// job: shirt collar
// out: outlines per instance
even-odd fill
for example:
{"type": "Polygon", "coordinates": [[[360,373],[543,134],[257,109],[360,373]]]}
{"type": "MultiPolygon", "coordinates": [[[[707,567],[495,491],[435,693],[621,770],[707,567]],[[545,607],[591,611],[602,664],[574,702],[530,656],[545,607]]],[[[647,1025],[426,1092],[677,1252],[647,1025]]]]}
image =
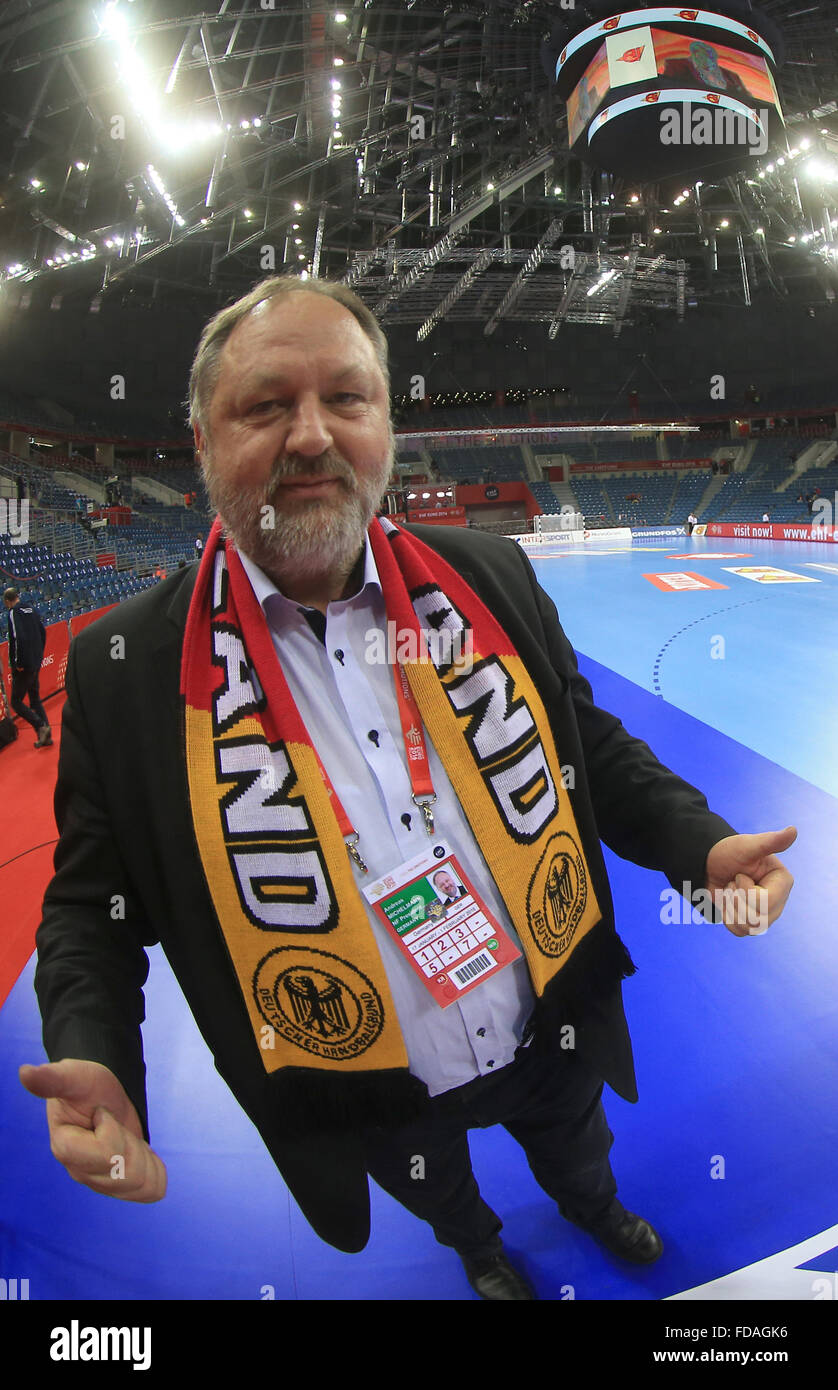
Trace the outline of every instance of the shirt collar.
{"type": "MultiPolygon", "coordinates": [[[[264,572],[259,566],[240,550],[237,551],[240,560],[257,599],[266,615],[276,618],[281,615],[286,618],[299,611],[309,612],[314,611],[287,597],[264,572]]],[[[339,608],[360,602],[368,589],[383,591],[368,534],[365,539],[363,575],[360,586],[356,594],[345,600],[333,600],[328,608],[339,608]]]]}

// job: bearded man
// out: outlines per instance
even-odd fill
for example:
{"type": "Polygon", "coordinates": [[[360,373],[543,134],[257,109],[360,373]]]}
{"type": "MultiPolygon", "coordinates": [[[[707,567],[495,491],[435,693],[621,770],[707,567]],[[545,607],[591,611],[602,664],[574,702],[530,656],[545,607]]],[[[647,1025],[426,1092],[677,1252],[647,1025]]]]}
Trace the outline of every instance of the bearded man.
{"type": "Polygon", "coordinates": [[[737,937],[768,925],[782,911],[792,879],[775,854],[793,842],[795,830],[740,836],[611,715],[596,708],[552,605],[515,542],[452,527],[402,526],[375,519],[394,463],[386,341],[373,315],[350,290],[324,282],[277,278],[262,283],[206,325],[193,365],[189,400],[194,437],[216,518],[201,561],[115,609],[80,634],[70,649],[56,803],[60,837],[39,931],[36,982],[49,1064],[21,1068],[22,1084],[46,1101],[53,1151],[75,1180],[106,1195],[147,1203],[165,1195],[166,1167],[150,1145],[141,1034],[147,945],[160,941],[222,1076],[258,1130],[308,1221],[326,1242],[355,1253],[369,1240],[369,1175],[461,1256],[472,1288],[485,1300],[532,1300],[537,1294],[505,1256],[498,1217],[482,1199],[470,1167],[467,1129],[501,1123],[522,1143],[536,1178],[562,1213],[623,1259],[650,1264],[663,1250],[657,1231],[619,1202],[601,1096],[605,1081],[630,1101],[638,1099],[620,984],[635,968],[616,932],[600,838],[619,854],[710,894],[747,886],[753,901],[721,897],[718,915],[737,937]],[[443,864],[465,894],[443,914],[431,877],[443,864]],[[394,621],[399,647],[373,660],[394,621]],[[574,787],[564,790],[562,767],[575,767],[574,787]],[[122,1176],[112,1176],[112,1154],[125,1156],[122,1176]]]}

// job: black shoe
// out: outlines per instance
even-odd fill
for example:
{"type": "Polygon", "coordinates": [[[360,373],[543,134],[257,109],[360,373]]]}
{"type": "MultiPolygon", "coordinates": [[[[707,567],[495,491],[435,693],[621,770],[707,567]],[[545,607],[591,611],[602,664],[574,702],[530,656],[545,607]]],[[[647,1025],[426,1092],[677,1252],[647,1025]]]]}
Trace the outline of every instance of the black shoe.
{"type": "Polygon", "coordinates": [[[41,726],[38,732],[38,736],[34,746],[39,747],[52,746],[51,727],[47,724],[41,726]]]}
{"type": "Polygon", "coordinates": [[[560,1208],[561,1215],[590,1234],[609,1251],[623,1259],[636,1264],[650,1264],[657,1260],[663,1252],[663,1243],[658,1233],[646,1220],[618,1206],[618,1211],[591,1223],[574,1220],[564,1209],[560,1208]]]}
{"type": "Polygon", "coordinates": [[[503,1253],[478,1262],[463,1261],[469,1282],[482,1299],[496,1301],[510,1301],[537,1300],[537,1295],[532,1287],[514,1268],[503,1253]]]}

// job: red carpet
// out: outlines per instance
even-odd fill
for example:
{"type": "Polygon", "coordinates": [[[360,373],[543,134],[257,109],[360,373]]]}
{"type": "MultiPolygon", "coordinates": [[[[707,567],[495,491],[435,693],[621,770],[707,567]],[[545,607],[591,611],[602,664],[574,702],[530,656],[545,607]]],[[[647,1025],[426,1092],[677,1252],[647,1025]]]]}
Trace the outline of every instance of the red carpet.
{"type": "Polygon", "coordinates": [[[53,874],[53,856],[57,833],[53,812],[53,796],[57,771],[61,718],[65,698],[63,692],[45,703],[52,729],[53,746],[37,750],[33,747],[36,735],[28,725],[18,720],[19,735],[17,741],[0,752],[0,921],[0,1007],[5,1000],[34,950],[35,932],[40,921],[43,894],[53,874]]]}

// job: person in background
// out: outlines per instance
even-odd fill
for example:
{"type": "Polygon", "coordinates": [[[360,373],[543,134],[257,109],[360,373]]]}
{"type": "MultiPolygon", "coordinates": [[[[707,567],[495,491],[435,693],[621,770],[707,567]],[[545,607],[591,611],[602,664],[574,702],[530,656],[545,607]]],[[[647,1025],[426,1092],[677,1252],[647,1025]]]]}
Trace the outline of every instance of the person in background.
{"type": "Polygon", "coordinates": [[[11,705],[17,714],[39,732],[34,746],[38,748],[52,745],[51,729],[39,693],[39,676],[46,640],[46,631],[37,609],[31,606],[21,607],[19,593],[14,587],[5,589],[3,600],[8,613],[9,662],[12,673],[11,705]],[[27,696],[29,701],[29,709],[23,702],[27,696]]]}

